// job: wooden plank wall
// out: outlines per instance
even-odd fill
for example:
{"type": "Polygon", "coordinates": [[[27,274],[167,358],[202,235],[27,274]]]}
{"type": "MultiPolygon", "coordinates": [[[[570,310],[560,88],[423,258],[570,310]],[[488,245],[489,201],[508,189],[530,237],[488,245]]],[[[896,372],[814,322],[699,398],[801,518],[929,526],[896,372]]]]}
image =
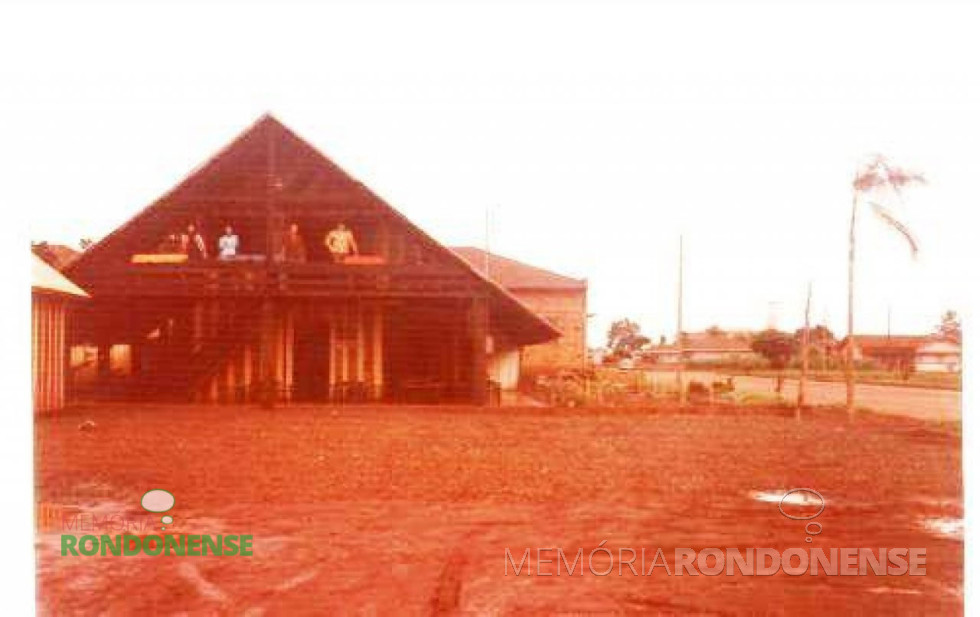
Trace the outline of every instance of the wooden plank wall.
{"type": "MultiPolygon", "coordinates": [[[[380,400],[383,396],[385,383],[384,368],[384,309],[380,303],[351,301],[320,308],[327,317],[317,332],[327,343],[326,391],[334,398],[338,397],[343,384],[362,384],[369,400],[380,400]]],[[[260,342],[256,342],[235,352],[207,382],[197,399],[207,402],[240,402],[252,392],[261,375],[261,368],[258,363],[260,342]]],[[[297,373],[307,368],[296,365],[297,323],[300,318],[299,307],[287,304],[276,308],[273,320],[272,345],[273,378],[280,388],[276,398],[282,402],[289,402],[293,397],[297,373]]]]}
{"type": "Polygon", "coordinates": [[[65,332],[66,324],[66,308],[64,302],[56,298],[35,294],[32,298],[32,374],[34,411],[50,411],[62,408],[65,403],[65,382],[67,357],[65,332]]]}

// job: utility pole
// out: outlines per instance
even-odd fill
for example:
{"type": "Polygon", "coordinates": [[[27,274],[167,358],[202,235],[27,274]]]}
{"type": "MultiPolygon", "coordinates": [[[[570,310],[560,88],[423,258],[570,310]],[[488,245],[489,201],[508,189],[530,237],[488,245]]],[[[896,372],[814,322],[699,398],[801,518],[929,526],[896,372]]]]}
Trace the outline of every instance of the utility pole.
{"type": "Polygon", "coordinates": [[[681,235],[679,242],[679,259],[677,303],[677,339],[678,361],[678,369],[676,373],[676,379],[679,396],[679,400],[682,405],[686,404],[687,396],[684,386],[684,356],[683,323],[683,278],[684,250],[683,235],[681,235]]]}
{"type": "Polygon", "coordinates": [[[855,227],[859,194],[857,187],[858,174],[856,174],[853,191],[849,235],[848,280],[847,342],[845,349],[846,407],[849,419],[853,421],[854,413],[855,398],[854,369],[854,342],[853,338],[854,312],[855,247],[855,227]]]}
{"type": "Polygon", "coordinates": [[[812,281],[808,282],[805,308],[803,338],[801,350],[801,370],[798,391],[797,412],[797,420],[801,415],[801,409],[806,404],[807,384],[809,364],[810,336],[810,312],[812,293],[812,281]]]}
{"type": "Polygon", "coordinates": [[[484,274],[489,280],[490,276],[490,247],[491,225],[491,206],[487,206],[485,209],[485,227],[484,250],[484,274]]]}

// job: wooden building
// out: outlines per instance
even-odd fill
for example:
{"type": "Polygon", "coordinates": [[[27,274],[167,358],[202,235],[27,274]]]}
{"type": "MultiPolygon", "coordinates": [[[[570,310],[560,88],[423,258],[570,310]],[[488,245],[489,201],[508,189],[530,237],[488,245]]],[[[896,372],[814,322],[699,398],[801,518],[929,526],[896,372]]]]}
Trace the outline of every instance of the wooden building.
{"type": "Polygon", "coordinates": [[[536,313],[545,319],[560,332],[560,337],[547,343],[507,353],[498,353],[493,358],[496,370],[505,384],[518,372],[525,377],[553,373],[563,370],[580,370],[586,366],[587,300],[587,281],[566,276],[473,247],[454,247],[454,251],[465,259],[473,267],[500,285],[536,313]]]}
{"type": "Polygon", "coordinates": [[[66,385],[68,361],[67,347],[68,316],[74,302],[89,296],[85,292],[36,255],[32,253],[32,369],[33,403],[35,412],[57,410],[64,406],[66,398],[66,385]]]}
{"type": "Polygon", "coordinates": [[[94,296],[80,317],[73,343],[98,347],[96,379],[82,388],[91,396],[164,400],[214,401],[453,402],[485,403],[488,352],[546,342],[558,336],[556,328],[427,234],[271,116],[265,116],[186,179],[68,265],[66,272],[94,296]],[[354,235],[357,254],[332,254],[323,240],[342,223],[354,235]],[[216,260],[218,240],[228,225],[239,240],[234,256],[216,260]],[[207,257],[187,250],[190,223],[201,236],[207,257]],[[124,370],[110,370],[112,354],[120,348],[127,350],[124,370]]]}

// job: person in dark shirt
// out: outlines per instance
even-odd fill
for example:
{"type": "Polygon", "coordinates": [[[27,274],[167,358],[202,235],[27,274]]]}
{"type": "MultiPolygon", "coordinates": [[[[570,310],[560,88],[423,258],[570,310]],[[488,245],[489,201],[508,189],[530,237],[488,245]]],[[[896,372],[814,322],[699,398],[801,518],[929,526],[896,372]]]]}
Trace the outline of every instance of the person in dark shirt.
{"type": "Polygon", "coordinates": [[[182,234],[180,240],[181,252],[188,255],[188,261],[197,261],[207,259],[207,250],[206,245],[202,236],[197,230],[195,224],[192,223],[188,225],[186,233],[182,234]]]}
{"type": "Polygon", "coordinates": [[[283,240],[283,257],[284,261],[297,263],[306,262],[307,258],[305,243],[299,232],[298,224],[292,223],[283,240]]]}

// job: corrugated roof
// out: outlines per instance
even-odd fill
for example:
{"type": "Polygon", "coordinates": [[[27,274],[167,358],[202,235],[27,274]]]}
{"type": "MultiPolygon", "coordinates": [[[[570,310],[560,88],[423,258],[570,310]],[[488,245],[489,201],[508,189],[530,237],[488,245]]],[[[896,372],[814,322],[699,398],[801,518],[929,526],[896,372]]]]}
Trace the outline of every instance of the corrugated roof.
{"type": "Polygon", "coordinates": [[[59,293],[67,295],[83,297],[90,297],[87,293],[35,254],[32,252],[32,290],[59,293]]]}
{"type": "Polygon", "coordinates": [[[473,247],[450,247],[453,251],[464,259],[476,270],[509,290],[521,289],[584,290],[587,284],[585,280],[568,277],[473,247]],[[489,272],[486,271],[489,264],[489,272]]]}

